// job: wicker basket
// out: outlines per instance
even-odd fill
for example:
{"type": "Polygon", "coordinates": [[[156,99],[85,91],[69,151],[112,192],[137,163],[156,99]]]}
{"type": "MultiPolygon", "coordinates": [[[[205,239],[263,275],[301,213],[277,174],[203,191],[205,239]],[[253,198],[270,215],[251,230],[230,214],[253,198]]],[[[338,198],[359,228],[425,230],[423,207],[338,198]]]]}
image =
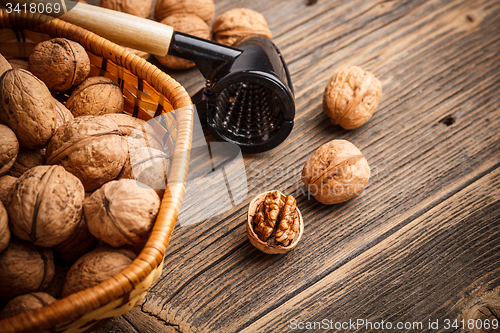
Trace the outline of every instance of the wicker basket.
{"type": "Polygon", "coordinates": [[[102,326],[107,320],[120,316],[142,301],[150,285],[160,277],[165,250],[169,242],[184,192],[189,162],[189,153],[191,146],[193,119],[193,107],[189,96],[182,86],[155,66],[115,44],[77,26],[38,14],[7,14],[5,10],[0,10],[0,52],[7,58],[27,58],[36,43],[54,37],[64,37],[80,43],[88,52],[91,60],[91,75],[103,75],[115,80],[121,87],[125,97],[125,112],[142,119],[149,120],[159,115],[164,114],[163,120],[155,123],[157,131],[162,130],[164,134],[164,140],[173,154],[171,170],[168,179],[168,183],[154,227],[148,240],[138,257],[121,273],[96,286],[66,297],[40,309],[20,314],[0,321],[0,332],[90,332],[102,326]]]}

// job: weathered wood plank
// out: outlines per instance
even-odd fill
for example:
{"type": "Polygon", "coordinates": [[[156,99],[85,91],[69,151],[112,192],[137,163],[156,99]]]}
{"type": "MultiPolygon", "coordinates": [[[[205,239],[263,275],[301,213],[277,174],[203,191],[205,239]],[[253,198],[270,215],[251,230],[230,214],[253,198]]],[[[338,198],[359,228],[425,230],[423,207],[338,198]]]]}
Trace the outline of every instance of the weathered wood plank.
{"type": "Polygon", "coordinates": [[[322,322],[325,318],[329,323],[365,320],[364,324],[356,327],[358,332],[379,331],[391,331],[370,329],[366,322],[391,322],[395,329],[397,323],[422,323],[422,328],[415,331],[437,331],[429,329],[429,320],[433,323],[438,319],[440,331],[444,331],[445,319],[453,321],[461,316],[468,307],[487,293],[500,285],[500,199],[500,167],[443,202],[376,245],[350,261],[314,285],[258,320],[241,332],[285,332],[302,322],[322,322]]]}
{"type": "MultiPolygon", "coordinates": [[[[228,211],[202,223],[176,229],[169,247],[161,280],[154,286],[142,307],[144,316],[133,319],[145,323],[148,316],[160,319],[184,332],[228,332],[237,331],[256,321],[256,327],[265,324],[257,319],[287,307],[288,303],[301,298],[301,293],[334,276],[351,262],[428,212],[498,167],[500,152],[500,115],[498,111],[500,80],[500,3],[496,1],[320,1],[314,6],[306,6],[304,1],[225,1],[216,1],[218,11],[237,6],[253,8],[265,15],[275,36],[274,40],[287,59],[296,91],[297,110],[296,123],[291,135],[283,145],[273,151],[257,155],[245,155],[249,190],[247,200],[228,211]],[[374,173],[368,186],[360,196],[344,204],[326,207],[307,197],[300,181],[300,171],[305,161],[316,148],[334,138],[346,139],[356,144],[365,154],[374,173]],[[306,224],[304,238],[294,251],[278,257],[264,255],[253,248],[246,239],[244,223],[247,204],[254,195],[269,189],[279,189],[288,194],[295,194],[306,224]],[[321,101],[324,87],[337,68],[354,64],[374,72],[382,82],[384,89],[379,109],[369,123],[354,131],[346,131],[332,125],[322,112],[321,101]]],[[[192,93],[204,83],[198,72],[194,71],[172,74],[192,93]]],[[[214,200],[222,194],[207,187],[205,193],[208,200],[214,200]]],[[[327,308],[335,295],[332,289],[332,298],[325,294],[324,303],[327,308]]],[[[422,263],[432,262],[432,257],[423,256],[422,263]]]]}

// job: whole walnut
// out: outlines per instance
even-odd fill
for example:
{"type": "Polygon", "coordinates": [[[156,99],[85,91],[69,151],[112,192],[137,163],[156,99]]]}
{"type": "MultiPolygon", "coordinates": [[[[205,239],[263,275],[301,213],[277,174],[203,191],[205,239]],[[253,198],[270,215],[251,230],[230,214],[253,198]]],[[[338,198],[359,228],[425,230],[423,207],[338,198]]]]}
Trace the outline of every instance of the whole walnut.
{"type": "Polygon", "coordinates": [[[4,125],[0,124],[0,176],[8,172],[12,166],[15,162],[19,152],[19,143],[15,133],[8,127],[4,125]]]}
{"type": "MultiPolygon", "coordinates": [[[[174,28],[174,30],[205,39],[211,39],[211,33],[210,28],[205,21],[204,21],[199,17],[193,14],[185,13],[176,13],[178,14],[173,14],[161,20],[161,23],[168,25],[174,28]]],[[[166,67],[177,70],[186,69],[196,66],[194,62],[168,55],[166,56],[155,56],[160,63],[166,67]]]]}
{"type": "Polygon", "coordinates": [[[66,103],[66,107],[70,110],[74,117],[77,117],[85,115],[92,115],[97,116],[109,113],[119,113],[123,111],[124,101],[124,97],[119,85],[114,81],[108,78],[100,76],[96,76],[88,78],[79,85],[72,93],[66,103]]]}
{"type": "Polygon", "coordinates": [[[106,246],[97,248],[78,259],[71,267],[67,274],[62,293],[62,298],[82,290],[93,287],[106,280],[118,274],[132,263],[136,256],[132,251],[121,249],[116,249],[106,246]]]}
{"type": "Polygon", "coordinates": [[[19,178],[8,175],[5,175],[0,177],[0,201],[5,204],[6,204],[9,193],[11,189],[17,180],[19,178]]]}
{"type": "Polygon", "coordinates": [[[272,38],[272,34],[263,15],[250,9],[244,8],[234,8],[223,13],[217,17],[213,24],[212,28],[214,40],[219,43],[225,44],[231,46],[238,40],[247,36],[262,36],[270,39],[272,38]]]}
{"type": "Polygon", "coordinates": [[[12,69],[12,67],[9,61],[1,54],[0,55],[0,76],[5,72],[10,69],[12,69]]]}
{"type": "Polygon", "coordinates": [[[143,120],[123,113],[118,113],[114,114],[106,114],[105,117],[114,121],[118,126],[122,135],[126,138],[129,151],[144,147],[149,147],[160,150],[163,150],[162,140],[159,134],[155,131],[153,127],[143,120]]]}
{"type": "Polygon", "coordinates": [[[9,221],[8,214],[2,202],[0,202],[0,253],[6,249],[9,243],[11,235],[9,227],[9,221]]]}
{"type": "Polygon", "coordinates": [[[375,111],[378,105],[382,91],[382,87],[380,81],[371,73],[363,70],[355,65],[341,70],[331,78],[325,89],[323,100],[323,108],[325,113],[334,125],[339,125],[345,129],[354,129],[366,123],[371,117],[375,111]]]}
{"type": "Polygon", "coordinates": [[[45,147],[55,131],[57,123],[57,112],[55,104],[50,92],[44,83],[28,71],[21,69],[12,69],[4,73],[0,78],[0,122],[8,126],[14,131],[21,146],[31,149],[39,149],[45,147]]]}
{"type": "Polygon", "coordinates": [[[18,241],[13,239],[5,250],[0,255],[0,299],[4,300],[8,300],[20,295],[43,290],[50,282],[54,276],[55,272],[55,266],[52,252],[50,248],[39,247],[27,242],[18,241]]]}
{"type": "Polygon", "coordinates": [[[73,41],[63,38],[55,38],[38,43],[33,50],[28,60],[28,70],[45,83],[48,88],[60,91],[65,91],[80,84],[90,73],[90,60],[84,48],[79,44],[73,41]]]}
{"type": "Polygon", "coordinates": [[[167,185],[167,179],[171,165],[171,161],[170,157],[160,150],[145,147],[137,149],[131,150],[129,154],[129,158],[126,162],[118,178],[119,179],[134,179],[139,182],[150,187],[155,190],[159,197],[162,198],[167,185]]]}
{"type": "Polygon", "coordinates": [[[18,59],[9,59],[8,61],[14,70],[16,68],[28,70],[28,63],[26,60],[18,59]]]}
{"type": "Polygon", "coordinates": [[[56,103],[57,117],[57,128],[66,123],[74,118],[73,114],[60,102],[56,99],[54,99],[55,105],[56,103]]]}
{"type": "Polygon", "coordinates": [[[126,13],[145,18],[150,18],[153,4],[153,0],[100,0],[100,6],[106,8],[126,13]]]}
{"type": "Polygon", "coordinates": [[[302,174],[302,180],[307,187],[308,191],[312,195],[320,202],[326,204],[333,204],[346,201],[360,194],[363,189],[366,185],[370,176],[370,169],[367,161],[359,149],[349,142],[345,140],[333,140],[321,146],[308,160],[303,167],[302,174]]]}
{"type": "Polygon", "coordinates": [[[77,117],[57,129],[57,130],[47,147],[46,154],[47,164],[57,164],[62,166],[81,180],[86,191],[91,191],[98,188],[107,182],[117,177],[123,167],[128,154],[127,145],[126,141],[122,136],[118,127],[113,121],[101,116],[84,116],[77,117]]]}
{"type": "Polygon", "coordinates": [[[282,254],[296,247],[303,233],[304,227],[302,215],[296,204],[296,199],[292,196],[286,196],[279,191],[271,191],[262,193],[257,196],[250,202],[247,215],[247,235],[252,245],[265,253],[272,254],[282,254]]]}
{"type": "Polygon", "coordinates": [[[43,153],[39,150],[32,150],[20,147],[19,152],[16,159],[14,163],[10,169],[7,174],[14,177],[19,177],[27,171],[32,168],[36,166],[43,165],[45,161],[45,157],[43,153]]]}
{"type": "Polygon", "coordinates": [[[179,14],[191,14],[195,15],[199,17],[208,25],[210,25],[214,17],[215,13],[215,6],[213,0],[157,0],[155,8],[155,18],[157,21],[161,21],[165,18],[172,15],[179,14]]]}
{"type": "Polygon", "coordinates": [[[83,202],[85,195],[84,189],[79,179],[58,165],[48,166],[44,165],[32,168],[22,175],[17,181],[11,194],[7,200],[7,210],[9,214],[11,230],[19,238],[30,241],[36,245],[47,247],[55,246],[70,236],[77,227],[83,213],[83,202]]]}
{"type": "Polygon", "coordinates": [[[0,318],[5,318],[9,317],[25,312],[36,309],[41,308],[52,303],[56,301],[54,297],[44,292],[35,292],[16,297],[8,302],[5,306],[0,313],[0,318]]]}
{"type": "Polygon", "coordinates": [[[104,185],[90,196],[85,199],[84,206],[84,212],[90,233],[100,240],[114,247],[119,247],[126,244],[133,245],[139,244],[147,237],[149,232],[153,225],[160,208],[160,199],[154,190],[142,184],[130,179],[123,179],[116,181],[112,181],[104,185]]]}
{"type": "Polygon", "coordinates": [[[85,254],[93,250],[98,244],[98,240],[89,232],[86,221],[83,214],[76,228],[70,236],[62,242],[52,248],[55,256],[56,257],[66,262],[73,262],[85,254]]]}

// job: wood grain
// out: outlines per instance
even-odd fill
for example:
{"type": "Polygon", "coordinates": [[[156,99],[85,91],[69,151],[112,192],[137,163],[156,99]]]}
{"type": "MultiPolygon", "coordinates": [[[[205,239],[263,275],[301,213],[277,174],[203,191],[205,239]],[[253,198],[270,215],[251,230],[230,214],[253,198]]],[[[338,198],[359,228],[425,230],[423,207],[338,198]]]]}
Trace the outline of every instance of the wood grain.
{"type": "MultiPolygon", "coordinates": [[[[226,173],[236,173],[242,187],[247,179],[248,193],[245,200],[223,213],[219,204],[226,193],[208,182],[199,189],[215,205],[207,214],[216,215],[204,222],[176,228],[167,252],[161,280],[153,286],[140,310],[141,317],[115,319],[113,326],[146,323],[151,320],[173,326],[180,332],[286,331],[291,318],[317,319],[324,314],[339,320],[354,315],[372,318],[422,320],[457,316],[461,299],[484,283],[495,283],[499,257],[491,250],[499,245],[493,236],[498,234],[498,168],[500,164],[500,114],[498,107],[500,100],[500,2],[494,0],[324,1],[308,6],[309,1],[224,1],[216,1],[217,13],[236,6],[252,8],[264,14],[274,35],[274,40],[287,61],[295,89],[297,111],[294,128],[289,138],[277,149],[257,155],[244,155],[246,179],[239,169],[227,165],[226,173]],[[364,153],[372,169],[372,178],[362,195],[342,204],[327,207],[309,197],[299,177],[303,164],[318,146],[335,138],[350,140],[364,153]],[[295,250],[283,256],[268,256],[253,248],[246,238],[244,222],[248,203],[257,194],[273,188],[295,196],[304,218],[305,228],[303,238],[295,250]],[[335,71],[346,65],[357,65],[374,73],[382,81],[383,91],[380,107],[369,122],[356,130],[348,131],[332,125],[322,111],[322,90],[335,71]],[[434,303],[432,291],[440,291],[434,303]],[[363,309],[365,298],[369,306],[363,309]]],[[[184,73],[170,72],[192,94],[204,84],[196,69],[184,73]]],[[[200,172],[201,166],[193,164],[193,173],[200,172]]]]}

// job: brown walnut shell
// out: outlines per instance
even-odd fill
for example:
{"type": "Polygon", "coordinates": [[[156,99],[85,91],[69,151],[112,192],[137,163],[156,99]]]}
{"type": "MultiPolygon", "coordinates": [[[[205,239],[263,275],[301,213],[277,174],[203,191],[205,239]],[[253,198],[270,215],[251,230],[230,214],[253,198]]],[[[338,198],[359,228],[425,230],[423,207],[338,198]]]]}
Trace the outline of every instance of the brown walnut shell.
{"type": "Polygon", "coordinates": [[[150,18],[153,4],[153,0],[101,0],[99,5],[102,7],[126,13],[145,18],[150,18]]]}
{"type": "Polygon", "coordinates": [[[13,68],[10,62],[1,54],[0,55],[0,76],[8,70],[13,68]]]}
{"type": "Polygon", "coordinates": [[[272,254],[282,254],[287,252],[296,247],[302,236],[304,228],[303,219],[300,210],[296,207],[295,223],[298,223],[299,231],[287,246],[284,246],[276,241],[275,234],[278,230],[282,212],[281,211],[276,224],[273,228],[274,229],[266,241],[261,240],[255,229],[254,222],[255,224],[255,219],[258,213],[263,207],[263,203],[265,200],[267,195],[273,192],[278,192],[282,206],[284,204],[287,197],[282,193],[278,191],[269,191],[260,194],[253,198],[249,205],[247,216],[247,224],[246,222],[247,235],[249,240],[253,246],[265,253],[272,254]]]}
{"type": "Polygon", "coordinates": [[[6,204],[8,196],[9,196],[10,192],[18,178],[9,175],[5,175],[1,177],[0,178],[0,201],[4,204],[6,204]]]}
{"type": "Polygon", "coordinates": [[[47,160],[47,164],[55,164],[62,165],[67,170],[79,178],[82,182],[86,191],[91,191],[98,188],[107,182],[117,177],[123,167],[128,154],[127,145],[126,141],[122,136],[118,127],[113,121],[101,116],[83,116],[78,117],[58,128],[54,136],[47,147],[46,156],[47,160]]]}
{"type": "Polygon", "coordinates": [[[6,249],[9,243],[11,236],[10,230],[9,227],[9,221],[8,214],[3,203],[1,201],[0,204],[0,253],[6,249]]]}
{"type": "Polygon", "coordinates": [[[14,163],[10,169],[7,174],[14,177],[19,177],[27,171],[32,168],[36,166],[43,165],[45,161],[45,157],[43,153],[39,150],[32,150],[20,147],[19,152],[16,159],[14,163]]]}
{"type": "Polygon", "coordinates": [[[215,5],[213,0],[157,0],[155,8],[155,18],[157,21],[161,21],[165,18],[172,15],[179,14],[191,14],[195,15],[199,17],[208,25],[210,25],[214,17],[215,13],[215,5]]]}
{"type": "Polygon", "coordinates": [[[50,282],[54,276],[55,272],[55,266],[52,252],[50,248],[38,247],[30,243],[15,240],[11,240],[8,246],[0,255],[0,299],[8,300],[20,295],[43,290],[50,282]]]}
{"type": "Polygon", "coordinates": [[[132,263],[136,256],[132,251],[121,249],[116,249],[106,246],[96,248],[91,252],[86,254],[77,260],[71,267],[67,274],[62,293],[62,298],[82,290],[93,287],[106,280],[118,274],[132,263]]]}
{"type": "Polygon", "coordinates": [[[54,99],[55,105],[56,103],[57,117],[57,128],[70,121],[74,118],[73,114],[60,102],[56,99],[54,99]]]}
{"type": "MultiPolygon", "coordinates": [[[[171,26],[175,30],[205,39],[211,40],[211,32],[209,26],[199,17],[193,14],[185,13],[176,13],[161,20],[161,23],[171,26]]],[[[194,62],[168,55],[166,56],[155,56],[158,61],[167,68],[178,70],[187,69],[195,66],[194,62]]]]}
{"type": "Polygon", "coordinates": [[[18,59],[9,59],[8,61],[12,67],[14,69],[18,68],[19,69],[23,69],[28,70],[28,63],[26,60],[18,59]]]}
{"type": "Polygon", "coordinates": [[[70,236],[62,242],[52,248],[55,256],[60,259],[66,262],[73,262],[85,254],[93,250],[98,244],[98,240],[89,232],[87,224],[83,214],[76,228],[70,236]]]}
{"type": "Polygon", "coordinates": [[[163,150],[162,139],[154,129],[153,127],[143,120],[126,114],[118,113],[114,114],[107,114],[103,116],[112,120],[117,124],[120,131],[123,136],[126,137],[129,151],[144,147],[149,147],[160,150],[163,150]]]}
{"type": "Polygon", "coordinates": [[[148,235],[153,225],[160,208],[160,199],[154,190],[131,179],[122,179],[117,181],[112,181],[106,184],[96,191],[89,197],[85,199],[84,206],[84,212],[90,233],[100,240],[114,247],[119,247],[126,244],[133,245],[141,244],[148,235]]]}
{"type": "Polygon", "coordinates": [[[70,110],[74,117],[90,115],[98,116],[110,113],[119,113],[123,111],[124,101],[124,97],[119,85],[114,81],[109,78],[98,76],[88,78],[79,85],[72,93],[66,103],[66,107],[70,110]]]}
{"type": "Polygon", "coordinates": [[[70,236],[76,228],[83,213],[84,188],[79,179],[60,166],[44,166],[35,167],[29,170],[18,179],[7,201],[7,210],[9,214],[11,230],[19,238],[30,241],[36,245],[47,247],[55,246],[70,236]]]}
{"type": "Polygon", "coordinates": [[[14,132],[8,127],[4,125],[0,124],[0,176],[8,172],[14,164],[19,153],[19,149],[20,149],[18,140],[14,132]]]}
{"type": "Polygon", "coordinates": [[[270,39],[272,38],[272,34],[263,15],[250,9],[244,8],[234,8],[223,13],[217,17],[212,26],[213,37],[216,42],[231,46],[235,44],[235,42],[244,37],[251,36],[262,36],[270,39]]]}
{"type": "Polygon", "coordinates": [[[0,313],[0,318],[4,318],[11,317],[20,313],[26,312],[32,310],[38,309],[50,304],[56,301],[54,297],[44,292],[35,292],[19,296],[9,301],[0,313]]]}
{"type": "Polygon", "coordinates": [[[79,43],[63,38],[55,38],[38,43],[33,50],[28,61],[28,70],[45,83],[48,88],[59,91],[65,91],[80,84],[90,73],[90,61],[88,55],[83,47],[79,43]]]}
{"type": "Polygon", "coordinates": [[[325,89],[323,100],[323,108],[325,113],[334,125],[339,125],[345,129],[354,129],[366,123],[372,116],[378,105],[382,91],[382,87],[380,81],[371,73],[363,70],[355,65],[341,70],[335,75],[331,79],[325,89]]]}
{"type": "Polygon", "coordinates": [[[26,70],[20,69],[12,69],[4,73],[0,78],[0,111],[0,122],[8,126],[14,131],[21,146],[31,149],[39,149],[45,147],[54,133],[57,123],[57,112],[55,104],[50,92],[43,82],[26,70]]]}
{"type": "Polygon", "coordinates": [[[360,194],[368,182],[370,175],[370,168],[366,159],[359,149],[351,143],[345,140],[333,140],[321,146],[308,160],[303,167],[302,174],[302,180],[306,186],[309,193],[313,195],[315,199],[324,204],[333,204],[346,201],[360,194]]]}
{"type": "Polygon", "coordinates": [[[155,190],[159,197],[162,198],[167,185],[167,180],[171,164],[171,160],[170,157],[160,150],[148,147],[131,150],[129,159],[126,162],[118,178],[119,179],[134,179],[139,182],[150,187],[155,190]]]}

